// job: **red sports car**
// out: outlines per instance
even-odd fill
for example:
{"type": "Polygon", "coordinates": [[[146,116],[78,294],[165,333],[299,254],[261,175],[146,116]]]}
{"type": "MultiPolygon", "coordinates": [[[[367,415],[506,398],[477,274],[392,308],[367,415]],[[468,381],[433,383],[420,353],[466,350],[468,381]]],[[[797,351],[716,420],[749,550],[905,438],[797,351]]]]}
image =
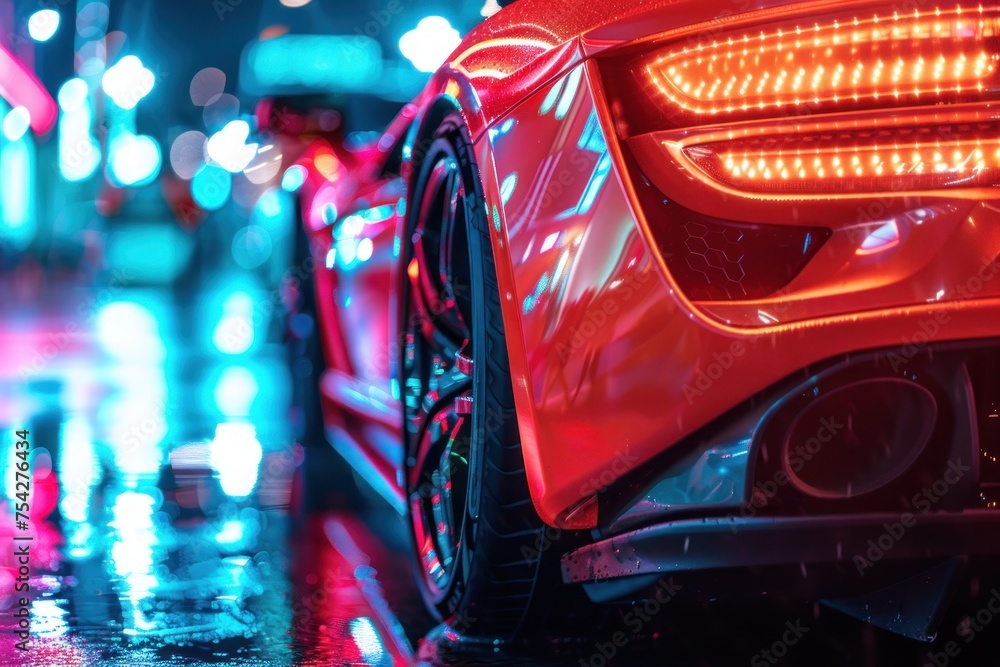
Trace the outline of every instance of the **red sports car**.
{"type": "Polygon", "coordinates": [[[713,0],[520,0],[478,25],[375,143],[351,150],[300,123],[284,123],[314,140],[297,164],[304,239],[298,265],[306,280],[289,327],[306,360],[296,368],[325,368],[317,380],[326,436],[410,520],[419,584],[430,607],[459,630],[499,637],[516,637],[537,629],[559,586],[603,602],[679,593],[712,597],[750,593],[817,598],[913,637],[928,637],[961,568],[1000,553],[1000,9],[996,2],[713,0]]]}

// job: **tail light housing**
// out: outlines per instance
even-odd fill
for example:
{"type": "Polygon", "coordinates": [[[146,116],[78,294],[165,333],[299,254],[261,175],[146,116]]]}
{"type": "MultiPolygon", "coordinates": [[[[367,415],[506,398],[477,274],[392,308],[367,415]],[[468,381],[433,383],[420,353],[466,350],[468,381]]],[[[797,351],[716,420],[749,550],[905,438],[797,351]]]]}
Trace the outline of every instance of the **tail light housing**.
{"type": "Polygon", "coordinates": [[[787,18],[762,19],[757,16],[733,19],[733,27],[696,26],[685,35],[646,44],[635,52],[602,62],[605,84],[623,120],[618,129],[624,137],[665,128],[879,108],[958,103],[995,99],[1000,91],[1000,7],[961,2],[948,8],[925,5],[904,14],[892,6],[869,5],[830,12],[831,3],[813,4],[810,11],[787,18]]]}
{"type": "MultiPolygon", "coordinates": [[[[889,205],[885,220],[871,219],[858,203],[835,210],[853,212],[841,220],[820,208],[825,201],[942,193],[972,188],[987,189],[1000,184],[1000,119],[989,103],[1000,98],[1000,6],[967,2],[902,9],[903,5],[850,1],[812,2],[767,9],[662,34],[600,55],[597,64],[613,122],[650,229],[677,284],[693,302],[764,300],[781,296],[837,229],[867,223],[886,230],[896,229],[889,205]],[[682,238],[692,219],[707,212],[724,235],[743,232],[743,246],[761,248],[761,257],[751,262],[747,253],[739,270],[746,274],[738,286],[725,271],[694,271],[704,263],[682,238]],[[729,201],[734,220],[720,218],[718,200],[729,201]],[[704,196],[718,194],[711,206],[704,196]]],[[[867,239],[853,254],[862,258],[873,252],[867,239]]]]}
{"type": "Polygon", "coordinates": [[[991,186],[1000,182],[1000,123],[981,122],[931,126],[912,126],[895,129],[873,129],[859,132],[831,131],[823,133],[783,134],[692,145],[681,149],[686,158],[712,179],[737,190],[755,193],[828,193],[881,192],[991,186]]]}

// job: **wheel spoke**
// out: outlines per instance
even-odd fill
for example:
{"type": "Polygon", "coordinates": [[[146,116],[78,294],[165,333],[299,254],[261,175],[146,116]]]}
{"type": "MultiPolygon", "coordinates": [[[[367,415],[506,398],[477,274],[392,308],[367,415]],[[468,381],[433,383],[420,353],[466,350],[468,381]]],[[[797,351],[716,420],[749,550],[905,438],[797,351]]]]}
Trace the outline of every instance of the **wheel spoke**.
{"type": "Polygon", "coordinates": [[[422,408],[423,413],[430,416],[443,412],[455,411],[455,399],[461,394],[471,389],[471,379],[452,370],[447,378],[443,378],[437,383],[437,387],[425,395],[422,408]]]}
{"type": "Polygon", "coordinates": [[[409,325],[411,329],[419,334],[425,343],[429,345],[430,349],[448,359],[453,359],[455,351],[466,341],[458,341],[452,333],[441,328],[439,319],[431,316],[422,316],[415,314],[411,319],[409,325]]]}
{"type": "Polygon", "coordinates": [[[426,175],[415,212],[414,230],[409,239],[411,252],[407,272],[408,287],[404,305],[405,347],[401,366],[407,443],[406,482],[418,555],[431,590],[443,590],[451,579],[462,538],[465,516],[471,422],[467,414],[472,389],[471,360],[459,355],[470,348],[471,335],[467,303],[469,264],[463,179],[457,162],[444,152],[426,175]]]}

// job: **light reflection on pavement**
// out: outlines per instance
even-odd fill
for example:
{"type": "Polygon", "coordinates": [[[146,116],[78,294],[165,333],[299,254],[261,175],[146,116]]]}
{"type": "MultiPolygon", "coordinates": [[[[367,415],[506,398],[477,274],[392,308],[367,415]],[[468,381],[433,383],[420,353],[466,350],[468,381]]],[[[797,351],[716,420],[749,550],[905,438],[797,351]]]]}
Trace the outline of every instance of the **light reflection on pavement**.
{"type": "MultiPolygon", "coordinates": [[[[27,654],[14,650],[17,565],[7,547],[0,556],[0,663],[49,665],[218,663],[248,665],[338,664],[409,665],[412,652],[396,621],[387,623],[388,603],[371,604],[378,587],[372,567],[349,561],[332,547],[322,525],[295,533],[311,544],[293,544],[289,505],[302,448],[291,443],[285,427],[287,386],[280,346],[259,346],[257,353],[233,359],[180,343],[175,328],[179,316],[169,294],[136,291],[84,312],[72,306],[80,300],[65,296],[62,308],[7,320],[0,329],[0,397],[5,500],[0,511],[0,537],[7,546],[13,536],[13,430],[29,428],[32,451],[31,528],[20,536],[31,536],[31,641],[27,654]],[[304,577],[294,583],[293,569],[304,577]]],[[[341,540],[348,540],[344,524],[335,524],[341,540]]]]}

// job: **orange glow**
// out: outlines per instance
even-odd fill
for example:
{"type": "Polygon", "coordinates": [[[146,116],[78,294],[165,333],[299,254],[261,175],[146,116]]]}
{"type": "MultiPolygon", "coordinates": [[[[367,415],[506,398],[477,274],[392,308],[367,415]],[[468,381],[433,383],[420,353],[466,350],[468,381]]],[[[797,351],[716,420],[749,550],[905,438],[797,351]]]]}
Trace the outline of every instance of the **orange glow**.
{"type": "Polygon", "coordinates": [[[259,40],[262,41],[275,38],[286,34],[289,32],[289,28],[284,25],[279,25],[275,24],[263,29],[260,33],[259,40]]]}
{"type": "Polygon", "coordinates": [[[840,103],[877,100],[881,97],[892,103],[924,103],[994,91],[1000,86],[1000,9],[979,5],[901,14],[897,12],[859,16],[844,15],[837,21],[790,23],[755,32],[734,32],[660,55],[646,65],[646,71],[655,89],[674,104],[693,114],[718,114],[761,109],[808,107],[810,111],[824,110],[840,103]]]}
{"type": "Polygon", "coordinates": [[[461,92],[461,88],[458,82],[453,78],[449,78],[446,84],[445,89],[445,94],[452,98],[459,99],[461,92]]]}
{"type": "Polygon", "coordinates": [[[329,181],[335,181],[339,176],[340,163],[335,154],[329,149],[322,149],[314,156],[314,165],[317,171],[325,178],[329,181]]]}
{"type": "Polygon", "coordinates": [[[839,141],[839,137],[807,135],[698,145],[685,148],[683,153],[709,175],[725,184],[747,191],[866,191],[995,185],[1000,175],[1000,139],[995,124],[973,137],[949,128],[936,131],[900,130],[888,141],[865,141],[862,134],[853,141],[839,141]]]}

